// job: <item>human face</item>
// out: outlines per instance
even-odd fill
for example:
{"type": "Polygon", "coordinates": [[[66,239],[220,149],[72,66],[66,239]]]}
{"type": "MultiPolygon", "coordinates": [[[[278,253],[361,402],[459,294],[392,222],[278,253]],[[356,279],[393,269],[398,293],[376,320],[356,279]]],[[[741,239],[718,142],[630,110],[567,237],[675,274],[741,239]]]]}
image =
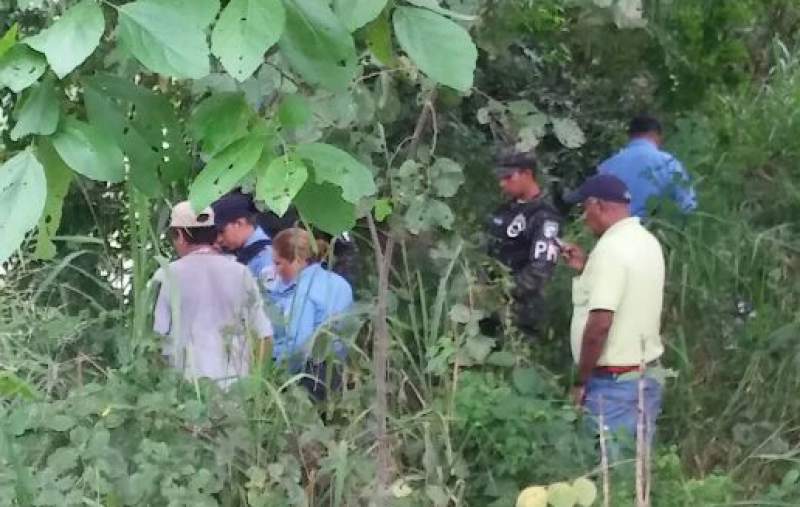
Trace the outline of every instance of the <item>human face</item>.
{"type": "Polygon", "coordinates": [[[217,238],[217,245],[223,249],[229,251],[235,251],[243,247],[253,231],[253,227],[245,218],[240,218],[223,226],[217,238]]]}
{"type": "Polygon", "coordinates": [[[499,178],[499,184],[503,193],[509,197],[515,199],[527,199],[532,192],[532,186],[536,186],[529,171],[518,169],[504,175],[499,178]]]}
{"type": "Polygon", "coordinates": [[[583,203],[583,216],[584,222],[589,230],[595,235],[599,237],[604,232],[602,203],[595,198],[588,198],[583,203]]]}
{"type": "Polygon", "coordinates": [[[286,259],[275,253],[273,259],[278,274],[285,283],[288,283],[294,280],[302,269],[307,266],[307,262],[303,261],[298,258],[292,261],[286,259]]]}

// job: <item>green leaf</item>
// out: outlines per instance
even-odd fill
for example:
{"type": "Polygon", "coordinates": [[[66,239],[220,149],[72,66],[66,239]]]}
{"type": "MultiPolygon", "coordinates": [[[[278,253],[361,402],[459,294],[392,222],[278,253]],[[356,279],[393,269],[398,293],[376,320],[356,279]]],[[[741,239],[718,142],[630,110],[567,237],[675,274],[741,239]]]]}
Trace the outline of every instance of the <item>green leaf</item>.
{"type": "Polygon", "coordinates": [[[52,78],[46,78],[43,82],[26,91],[14,110],[14,116],[18,121],[10,133],[11,139],[18,140],[27,135],[32,134],[49,135],[55,132],[58,124],[60,105],[57,97],[52,78]]]}
{"type": "Polygon", "coordinates": [[[433,187],[437,196],[446,198],[455,196],[458,190],[465,181],[462,167],[454,161],[448,158],[440,157],[433,164],[430,171],[433,187]]]}
{"type": "Polygon", "coordinates": [[[510,352],[506,351],[498,351],[490,354],[487,359],[487,363],[491,365],[502,367],[513,367],[516,363],[516,359],[514,355],[510,352]]]}
{"type": "Polygon", "coordinates": [[[150,3],[165,7],[176,11],[183,17],[189,20],[201,29],[204,29],[213,23],[220,9],[220,4],[219,0],[146,0],[150,3]]]}
{"type": "Polygon", "coordinates": [[[6,31],[0,40],[0,58],[12,47],[16,44],[18,31],[18,23],[14,23],[11,28],[6,31]]]}
{"type": "Polygon", "coordinates": [[[578,499],[577,494],[571,485],[562,482],[552,484],[547,488],[548,492],[548,503],[554,507],[574,507],[578,499]]]}
{"type": "Polygon", "coordinates": [[[51,138],[53,145],[60,156],[71,169],[91,179],[110,182],[121,182],[124,177],[123,154],[108,132],[102,130],[73,118],[67,118],[56,133],[51,138]]]}
{"type": "Polygon", "coordinates": [[[146,0],[140,0],[119,6],[119,22],[118,26],[120,42],[146,67],[152,71],[179,78],[200,79],[210,72],[209,53],[205,33],[192,17],[187,16],[174,6],[150,2],[146,0]]]}
{"type": "Polygon", "coordinates": [[[342,197],[352,203],[357,203],[361,198],[372,195],[377,191],[371,171],[348,153],[334,146],[323,143],[311,143],[298,146],[295,151],[300,157],[309,161],[313,164],[317,183],[329,182],[340,187],[342,191],[342,197]]]}
{"type": "Polygon", "coordinates": [[[63,202],[67,194],[73,177],[73,173],[58,155],[48,139],[40,139],[37,143],[36,157],[44,168],[47,191],[44,209],[38,224],[38,234],[36,248],[33,256],[39,259],[52,259],[56,253],[56,248],[51,239],[57,232],[61,222],[63,202]]]}
{"type": "Polygon", "coordinates": [[[99,74],[84,80],[84,99],[90,124],[109,133],[128,158],[132,183],[147,196],[154,197],[160,195],[161,189],[159,183],[168,184],[181,180],[189,174],[191,163],[184,138],[184,131],[176,116],[174,108],[167,97],[157,94],[153,91],[136,85],[130,80],[110,75],[99,74]]]}
{"type": "Polygon", "coordinates": [[[11,398],[16,397],[28,400],[38,399],[39,395],[34,387],[30,384],[23,380],[13,373],[9,371],[0,372],[0,395],[4,398],[11,398]]]}
{"type": "Polygon", "coordinates": [[[105,29],[105,21],[101,8],[95,0],[83,0],[66,11],[53,25],[34,36],[27,38],[24,42],[37,51],[44,53],[50,66],[59,78],[63,78],[89,57],[97,47],[105,29]]]}
{"type": "Polygon", "coordinates": [[[557,119],[559,118],[552,118],[552,122],[554,133],[562,145],[568,148],[573,149],[581,147],[586,141],[584,133],[573,119],[569,118],[557,119]]]}
{"type": "Polygon", "coordinates": [[[364,36],[367,46],[377,60],[384,65],[389,66],[394,65],[395,59],[394,49],[392,44],[391,31],[391,24],[390,26],[388,11],[384,11],[380,16],[368,24],[364,31],[364,36]]]}
{"type": "Polygon", "coordinates": [[[248,126],[254,114],[246,102],[244,96],[240,93],[220,93],[211,96],[199,104],[192,114],[189,125],[190,131],[195,140],[202,144],[203,151],[212,156],[229,145],[234,141],[243,137],[248,133],[248,126]]]}
{"type": "Polygon", "coordinates": [[[47,459],[47,466],[56,476],[61,475],[77,467],[80,454],[78,449],[67,447],[62,447],[55,450],[47,459]]]}
{"type": "Polygon", "coordinates": [[[279,43],[282,54],[293,68],[310,84],[319,85],[334,91],[345,91],[359,70],[354,41],[349,33],[325,2],[317,0],[285,0],[286,10],[286,27],[279,43]]]}
{"type": "Polygon", "coordinates": [[[287,128],[296,128],[305,125],[311,117],[311,110],[306,99],[300,95],[290,94],[283,97],[278,110],[278,117],[281,125],[287,128]]]}
{"type": "Polygon", "coordinates": [[[412,4],[452,18],[464,21],[475,21],[476,16],[461,13],[448,9],[442,7],[437,0],[406,0],[412,4]]]}
{"type": "Polygon", "coordinates": [[[454,216],[451,209],[442,201],[422,196],[416,196],[411,200],[407,211],[405,215],[405,220],[408,230],[413,234],[431,230],[438,226],[446,229],[450,229],[454,221],[454,216]]]}
{"type": "Polygon", "coordinates": [[[537,371],[533,368],[515,368],[512,373],[512,379],[514,386],[520,394],[527,395],[537,394],[541,385],[541,381],[537,371]]]}
{"type": "Polygon", "coordinates": [[[334,0],[333,7],[336,14],[349,31],[353,32],[376,18],[383,10],[387,4],[387,0],[334,0]]]}
{"type": "Polygon", "coordinates": [[[577,505],[584,507],[590,507],[595,501],[597,497],[597,488],[594,482],[584,477],[582,477],[575,480],[572,485],[577,497],[577,505]]]}
{"type": "Polygon", "coordinates": [[[222,65],[228,73],[241,82],[250,77],[263,62],[265,52],[278,41],[283,31],[285,22],[285,10],[280,0],[232,0],[222,12],[213,30],[211,41],[213,54],[219,58],[222,65]]]}
{"type": "Polygon", "coordinates": [[[468,32],[458,24],[438,14],[426,9],[411,7],[399,7],[394,11],[393,20],[396,36],[401,47],[419,68],[433,80],[462,92],[468,91],[472,86],[477,57],[477,49],[468,32]]]}
{"type": "Polygon", "coordinates": [[[329,183],[318,184],[308,180],[296,197],[294,203],[302,219],[323,231],[333,235],[337,235],[352,229],[356,222],[356,210],[355,205],[342,198],[340,189],[329,183]]]}
{"type": "Polygon", "coordinates": [[[68,431],[74,427],[76,423],[75,419],[73,417],[63,414],[58,414],[44,419],[44,425],[49,429],[59,432],[63,432],[68,431]]]}
{"type": "Polygon", "coordinates": [[[189,199],[195,209],[203,209],[232,189],[252,170],[258,161],[264,149],[264,137],[254,134],[236,141],[213,157],[195,179],[190,188],[189,199]]]}
{"type": "Polygon", "coordinates": [[[18,93],[36,82],[44,73],[46,69],[46,61],[42,55],[34,51],[27,46],[22,44],[17,44],[5,53],[0,59],[0,89],[4,87],[10,88],[13,92],[18,93]]]}
{"type": "Polygon", "coordinates": [[[35,226],[44,208],[46,193],[46,184],[44,171],[40,163],[30,151],[26,150],[17,154],[0,167],[0,209],[14,211],[0,215],[0,263],[5,262],[19,246],[25,238],[26,233],[35,226]]]}
{"type": "Polygon", "coordinates": [[[471,358],[478,363],[483,363],[491,352],[495,345],[495,340],[491,338],[483,336],[473,336],[468,338],[465,344],[465,347],[471,358]]]}
{"type": "Polygon", "coordinates": [[[391,215],[392,211],[392,206],[390,198],[382,198],[375,201],[374,210],[375,219],[379,222],[383,222],[387,217],[391,215]]]}
{"type": "Polygon", "coordinates": [[[264,201],[273,212],[280,216],[284,215],[293,200],[308,178],[308,170],[301,160],[286,156],[274,158],[258,177],[256,188],[256,197],[264,201]]]}

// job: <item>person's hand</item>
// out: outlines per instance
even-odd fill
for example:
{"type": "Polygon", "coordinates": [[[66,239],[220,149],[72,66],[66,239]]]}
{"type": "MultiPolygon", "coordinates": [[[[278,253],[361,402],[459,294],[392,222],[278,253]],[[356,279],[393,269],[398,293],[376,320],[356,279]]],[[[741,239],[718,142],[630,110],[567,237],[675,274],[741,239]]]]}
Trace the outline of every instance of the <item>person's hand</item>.
{"type": "Polygon", "coordinates": [[[571,398],[574,405],[578,408],[583,407],[585,400],[585,387],[581,385],[579,386],[573,386],[571,390],[571,398]]]}
{"type": "Polygon", "coordinates": [[[561,255],[565,260],[567,265],[579,272],[582,272],[586,264],[587,256],[585,252],[577,245],[566,243],[562,243],[561,248],[561,255]]]}

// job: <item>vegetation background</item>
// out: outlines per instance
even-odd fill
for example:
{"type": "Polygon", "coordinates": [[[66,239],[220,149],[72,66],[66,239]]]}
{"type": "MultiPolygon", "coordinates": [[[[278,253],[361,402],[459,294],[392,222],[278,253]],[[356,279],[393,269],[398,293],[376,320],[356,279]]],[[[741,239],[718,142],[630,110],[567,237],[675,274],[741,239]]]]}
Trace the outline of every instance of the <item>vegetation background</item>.
{"type": "MultiPolygon", "coordinates": [[[[653,224],[669,258],[664,334],[672,370],[653,463],[653,506],[800,505],[800,329],[798,307],[800,180],[800,3],[796,0],[650,0],[244,1],[0,0],[0,215],[0,251],[4,260],[0,294],[0,506],[126,505],[327,506],[511,505],[524,486],[557,484],[549,503],[570,506],[584,500],[577,478],[600,482],[594,451],[565,395],[572,371],[565,337],[570,310],[568,273],[560,271],[550,288],[551,315],[543,337],[531,344],[509,327],[492,337],[482,335],[477,321],[506,307],[507,282],[488,276],[497,269],[484,255],[484,219],[499,199],[488,163],[495,148],[511,143],[538,150],[546,183],[570,188],[623,143],[626,119],[643,110],[659,115],[668,128],[668,145],[696,178],[701,210],[687,219],[665,216],[653,224]],[[189,386],[159,364],[157,339],[148,330],[152,296],[146,280],[169,253],[162,234],[169,203],[187,196],[204,203],[237,183],[254,190],[267,207],[281,211],[292,200],[307,221],[332,232],[353,227],[363,253],[358,310],[350,326],[349,387],[319,408],[281,371],[271,368],[225,395],[203,381],[189,386]],[[381,375],[381,337],[387,338],[387,376],[381,375]]],[[[632,477],[623,473],[612,482],[610,506],[633,505],[632,477]]],[[[576,222],[569,236],[588,242],[576,222]]]]}

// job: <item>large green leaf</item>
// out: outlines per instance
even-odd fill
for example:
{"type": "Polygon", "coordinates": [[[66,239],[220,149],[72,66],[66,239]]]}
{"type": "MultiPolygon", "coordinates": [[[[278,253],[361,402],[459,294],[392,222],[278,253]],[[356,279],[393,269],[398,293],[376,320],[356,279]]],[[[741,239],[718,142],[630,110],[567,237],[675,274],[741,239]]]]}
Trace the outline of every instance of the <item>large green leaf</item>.
{"type": "Polygon", "coordinates": [[[147,196],[155,197],[161,194],[161,183],[167,185],[185,178],[189,174],[191,164],[184,138],[184,131],[178,120],[173,107],[167,98],[143,87],[136,86],[132,81],[113,76],[99,75],[84,80],[84,99],[90,123],[96,127],[108,132],[129,159],[131,182],[147,196]]]}
{"type": "Polygon", "coordinates": [[[264,136],[254,134],[236,141],[213,157],[192,183],[189,194],[189,199],[195,209],[203,209],[235,187],[256,165],[264,149],[264,136]]]}
{"type": "Polygon", "coordinates": [[[284,0],[286,7],[286,27],[279,43],[282,53],[294,69],[310,84],[319,85],[334,91],[344,91],[358,73],[357,56],[353,39],[346,27],[342,24],[327,4],[318,0],[284,0]]]}
{"type": "Polygon", "coordinates": [[[14,141],[30,134],[50,135],[55,132],[58,123],[60,106],[52,78],[46,78],[43,82],[28,90],[16,107],[14,113],[17,123],[11,131],[10,136],[14,141]]]}
{"type": "Polygon", "coordinates": [[[351,32],[355,31],[373,20],[380,14],[387,4],[387,0],[334,0],[333,5],[335,11],[338,17],[351,32]]]}
{"type": "Polygon", "coordinates": [[[220,0],[147,0],[150,4],[155,4],[169,8],[174,10],[203,30],[213,23],[220,9],[220,0]]]}
{"type": "Polygon", "coordinates": [[[231,0],[220,16],[212,33],[212,53],[219,58],[226,71],[239,81],[245,81],[263,62],[265,52],[278,41],[283,31],[285,22],[285,10],[280,0],[231,0]]]}
{"type": "Polygon", "coordinates": [[[417,234],[431,230],[438,226],[450,230],[454,221],[454,216],[451,209],[443,202],[437,199],[432,199],[425,196],[418,196],[413,199],[409,205],[405,215],[405,220],[408,230],[413,234],[417,234]]]}
{"type": "Polygon", "coordinates": [[[468,90],[472,87],[477,57],[477,49],[469,34],[463,27],[441,15],[426,9],[411,7],[399,7],[394,11],[393,20],[396,36],[401,47],[421,70],[435,81],[463,92],[468,90]]]}
{"type": "Polygon", "coordinates": [[[295,151],[300,157],[309,161],[313,164],[317,183],[323,183],[328,182],[338,186],[342,189],[342,197],[353,204],[357,203],[361,198],[375,194],[376,188],[371,171],[348,153],[334,146],[323,143],[311,143],[298,146],[295,151]]]}
{"type": "Polygon", "coordinates": [[[63,16],[52,25],[35,36],[27,38],[24,42],[37,51],[44,53],[50,66],[59,78],[63,78],[89,57],[97,47],[105,29],[105,22],[101,8],[95,0],[84,0],[65,11],[63,16]]]}
{"type": "Polygon", "coordinates": [[[47,194],[43,212],[38,224],[38,236],[34,256],[39,259],[52,259],[56,254],[56,248],[52,241],[52,237],[56,234],[61,222],[63,203],[69,189],[74,173],[70,170],[59,156],[50,142],[44,138],[37,142],[37,149],[36,154],[37,158],[44,168],[46,180],[47,194]]]}
{"type": "Polygon", "coordinates": [[[36,82],[44,73],[46,69],[46,62],[43,56],[22,44],[17,44],[7,51],[0,59],[0,90],[4,87],[10,88],[13,92],[18,93],[36,82]]]}
{"type": "Polygon", "coordinates": [[[228,146],[234,141],[243,137],[248,133],[248,127],[254,114],[241,93],[219,93],[209,97],[199,104],[193,112],[188,126],[195,141],[201,144],[204,153],[213,155],[228,146]]]}
{"type": "Polygon", "coordinates": [[[395,58],[394,49],[392,44],[391,29],[389,18],[388,11],[384,11],[380,16],[368,24],[364,31],[364,38],[368,47],[372,54],[378,61],[384,65],[390,66],[394,64],[395,58]]]}
{"type": "Polygon", "coordinates": [[[317,184],[309,180],[303,187],[294,199],[294,204],[303,220],[309,223],[323,231],[333,235],[337,235],[352,229],[356,222],[356,210],[355,205],[342,198],[339,188],[329,183],[317,184]]]}
{"type": "Polygon", "coordinates": [[[279,106],[278,115],[279,120],[282,126],[286,128],[296,128],[305,125],[311,117],[312,113],[307,100],[301,95],[290,94],[283,97],[279,106]]]}
{"type": "Polygon", "coordinates": [[[19,246],[25,238],[26,233],[35,226],[44,208],[46,192],[46,182],[43,168],[31,151],[27,150],[17,154],[0,167],[0,209],[8,211],[0,215],[0,263],[5,262],[19,246]]]}
{"type": "Polygon", "coordinates": [[[71,169],[89,178],[100,181],[115,182],[122,181],[124,177],[123,154],[108,132],[73,118],[67,118],[56,133],[51,138],[53,145],[60,156],[71,169]]]}
{"type": "Polygon", "coordinates": [[[283,216],[289,207],[292,201],[301,189],[308,178],[308,170],[301,160],[288,156],[283,156],[273,159],[258,176],[256,187],[256,197],[266,203],[269,208],[279,216],[283,216]]]}
{"type": "Polygon", "coordinates": [[[210,72],[209,55],[205,32],[192,16],[187,16],[175,6],[165,3],[157,3],[143,0],[122,5],[119,9],[119,23],[118,27],[120,42],[144,65],[152,71],[178,78],[200,79],[210,72]]]}
{"type": "Polygon", "coordinates": [[[18,23],[15,23],[11,28],[6,31],[2,37],[0,37],[0,58],[12,47],[16,44],[18,32],[18,23]]]}

